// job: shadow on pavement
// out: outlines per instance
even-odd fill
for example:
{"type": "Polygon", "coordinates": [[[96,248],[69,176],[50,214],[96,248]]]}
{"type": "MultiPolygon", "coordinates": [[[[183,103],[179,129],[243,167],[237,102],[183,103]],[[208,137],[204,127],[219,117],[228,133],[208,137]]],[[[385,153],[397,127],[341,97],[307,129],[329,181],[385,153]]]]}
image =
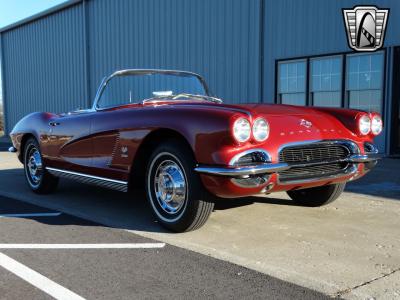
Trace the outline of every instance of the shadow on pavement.
{"type": "MultiPolygon", "coordinates": [[[[50,195],[37,195],[31,192],[26,184],[22,168],[0,170],[0,194],[46,207],[51,209],[58,210],[89,220],[95,220],[102,224],[117,228],[139,231],[156,232],[167,232],[156,221],[148,205],[143,191],[137,190],[127,193],[123,193],[62,179],[56,192],[50,195]]],[[[348,184],[347,191],[353,193],[377,196],[400,200],[400,172],[396,171],[400,168],[400,160],[387,159],[381,162],[377,168],[358,181],[353,182],[348,184]]],[[[273,194],[266,197],[251,197],[235,199],[216,199],[215,210],[227,210],[254,204],[255,203],[262,203],[276,205],[295,205],[291,200],[275,198],[273,194]]],[[[39,222],[55,225],[68,225],[68,221],[58,221],[54,218],[32,218],[39,222]]],[[[98,226],[94,223],[89,222],[76,224],[84,226],[98,226]]],[[[81,222],[79,219],[73,222],[81,222]]]]}
{"type": "Polygon", "coordinates": [[[370,172],[360,179],[353,182],[347,183],[346,191],[354,193],[380,197],[387,198],[393,200],[400,200],[400,159],[391,159],[387,158],[379,161],[377,166],[370,172]]]}
{"type": "MultiPolygon", "coordinates": [[[[136,190],[129,193],[124,193],[87,185],[64,179],[60,180],[59,188],[51,195],[38,195],[31,192],[26,183],[22,169],[0,170],[0,194],[7,196],[0,198],[0,213],[25,213],[30,211],[37,212],[60,211],[83,218],[63,218],[29,217],[29,219],[51,225],[69,225],[98,226],[98,224],[81,220],[94,220],[111,227],[138,231],[159,232],[168,232],[158,224],[147,202],[144,191],[136,190]],[[27,204],[17,200],[27,201],[31,204],[27,204]],[[32,209],[32,204],[38,205],[32,209]]],[[[294,205],[290,200],[260,197],[249,197],[236,199],[216,199],[215,211],[226,210],[258,203],[281,205],[294,205]]]]}

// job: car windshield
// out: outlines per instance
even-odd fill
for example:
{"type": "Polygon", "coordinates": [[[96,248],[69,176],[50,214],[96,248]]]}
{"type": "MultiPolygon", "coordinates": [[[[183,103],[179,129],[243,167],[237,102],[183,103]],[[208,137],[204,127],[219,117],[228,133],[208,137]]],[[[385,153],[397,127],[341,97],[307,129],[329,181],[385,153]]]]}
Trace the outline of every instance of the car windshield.
{"type": "Polygon", "coordinates": [[[201,79],[194,74],[182,72],[131,72],[133,73],[113,76],[107,83],[101,94],[100,98],[96,104],[98,108],[102,108],[113,107],[126,104],[135,103],[141,103],[153,101],[161,101],[166,99],[171,100],[184,100],[190,98],[194,98],[199,100],[214,101],[218,100],[207,95],[207,90],[201,79]]]}

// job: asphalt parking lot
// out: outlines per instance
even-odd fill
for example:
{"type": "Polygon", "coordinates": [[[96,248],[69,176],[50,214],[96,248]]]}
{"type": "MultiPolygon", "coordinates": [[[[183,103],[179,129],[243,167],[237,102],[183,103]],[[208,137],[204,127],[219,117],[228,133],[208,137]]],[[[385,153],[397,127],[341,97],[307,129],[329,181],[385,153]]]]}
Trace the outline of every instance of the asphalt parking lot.
{"type": "MultiPolygon", "coordinates": [[[[1,244],[108,244],[167,243],[160,249],[0,249],[1,253],[41,274],[65,288],[85,298],[96,298],[163,297],[186,296],[231,298],[254,298],[279,297],[303,298],[324,297],[316,291],[329,296],[359,299],[393,299],[400,298],[400,165],[400,160],[385,159],[379,167],[360,181],[349,184],[346,192],[337,202],[322,208],[306,208],[293,206],[285,194],[219,202],[208,223],[198,231],[181,234],[166,233],[154,220],[146,206],[143,194],[139,192],[130,195],[109,191],[64,180],[55,194],[47,196],[32,195],[25,184],[21,166],[13,154],[2,152],[0,156],[0,195],[8,198],[0,198],[1,214],[13,214],[31,210],[62,215],[47,217],[0,218],[1,244]],[[22,208],[25,202],[36,206],[22,208]]],[[[1,276],[7,280],[0,282],[0,290],[11,298],[28,294],[43,299],[43,293],[5,269],[0,267],[1,276]]]]}
{"type": "Polygon", "coordinates": [[[18,201],[0,196],[0,266],[2,299],[42,299],[49,295],[66,299],[101,299],[186,298],[262,298],[266,295],[282,299],[304,297],[316,299],[323,298],[319,293],[285,282],[246,268],[183,249],[145,238],[129,232],[104,226],[56,211],[18,201]]]}

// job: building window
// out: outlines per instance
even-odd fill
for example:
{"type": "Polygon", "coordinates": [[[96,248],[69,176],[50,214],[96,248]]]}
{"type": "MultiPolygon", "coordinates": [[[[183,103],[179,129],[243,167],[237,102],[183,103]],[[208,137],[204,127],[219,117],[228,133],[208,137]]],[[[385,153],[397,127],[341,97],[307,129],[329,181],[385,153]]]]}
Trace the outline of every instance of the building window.
{"type": "Polygon", "coordinates": [[[314,106],[333,107],[342,107],[342,56],[331,57],[315,58],[310,60],[310,101],[314,106]]]}
{"type": "Polygon", "coordinates": [[[278,94],[279,102],[283,104],[302,105],[306,105],[306,60],[298,60],[292,61],[280,62],[278,68],[278,94]]]}
{"type": "Polygon", "coordinates": [[[347,56],[347,73],[346,96],[349,104],[349,108],[362,110],[371,112],[374,111],[382,113],[383,87],[384,59],[383,51],[374,54],[350,55],[347,56]]]}

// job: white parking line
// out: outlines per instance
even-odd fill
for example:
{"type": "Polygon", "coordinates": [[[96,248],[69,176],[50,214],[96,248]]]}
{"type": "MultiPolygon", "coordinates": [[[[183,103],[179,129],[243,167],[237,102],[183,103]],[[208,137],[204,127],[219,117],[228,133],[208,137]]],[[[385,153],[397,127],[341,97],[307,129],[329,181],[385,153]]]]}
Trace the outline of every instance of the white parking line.
{"type": "Polygon", "coordinates": [[[37,288],[57,299],[82,300],[84,298],[51,280],[46,277],[22,264],[6,255],[0,252],[0,266],[26,281],[37,288]]]}
{"type": "Polygon", "coordinates": [[[113,243],[109,244],[0,244],[0,249],[144,249],[157,248],[161,248],[165,247],[166,243],[118,243],[112,244],[113,243]]]}
{"type": "Polygon", "coordinates": [[[59,212],[57,213],[35,213],[17,214],[0,214],[0,218],[21,218],[38,217],[54,217],[59,216],[63,213],[59,212]]]}

